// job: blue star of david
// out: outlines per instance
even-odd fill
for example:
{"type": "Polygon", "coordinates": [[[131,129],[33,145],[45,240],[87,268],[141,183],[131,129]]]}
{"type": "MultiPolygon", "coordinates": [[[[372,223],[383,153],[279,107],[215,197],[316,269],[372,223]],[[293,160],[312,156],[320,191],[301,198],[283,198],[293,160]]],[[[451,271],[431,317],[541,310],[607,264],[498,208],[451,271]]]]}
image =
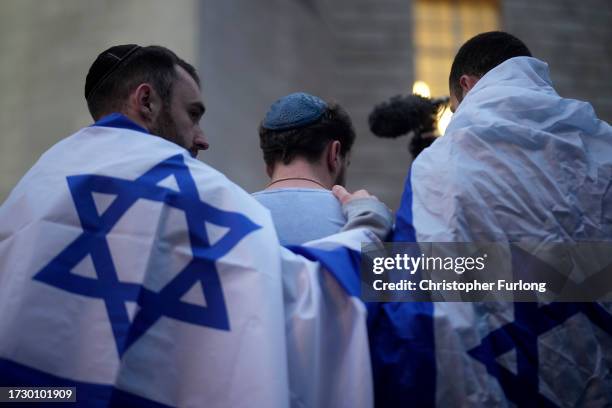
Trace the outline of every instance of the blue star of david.
{"type": "Polygon", "coordinates": [[[229,331],[230,324],[219,276],[214,262],[226,254],[247,235],[260,227],[241,214],[220,210],[200,200],[195,183],[180,154],[161,162],[135,180],[129,180],[98,175],[79,175],[67,177],[68,185],[82,226],[83,232],[35,275],[34,279],[68,292],[104,300],[119,357],[159,319],[164,316],[192,324],[229,331]],[[139,199],[153,200],[183,211],[186,216],[192,259],[169,283],[158,292],[154,292],[138,284],[119,281],[106,237],[125,212],[139,199]],[[182,296],[198,282],[202,285],[206,306],[199,306],[181,301],[182,296]],[[97,279],[74,274],[70,271],[89,254],[93,262],[97,279]],[[230,229],[215,245],[210,245],[204,221],[230,229]],[[93,197],[94,192],[117,195],[115,199],[102,214],[98,214],[93,197]],[[155,185],[168,176],[174,176],[178,187],[178,191],[155,185]],[[129,301],[136,302],[140,307],[131,324],[125,304],[129,301]]]}
{"type": "MultiPolygon", "coordinates": [[[[514,321],[507,324],[491,332],[481,340],[480,345],[468,351],[468,355],[484,364],[489,374],[497,379],[505,394],[508,399],[521,407],[556,407],[555,403],[539,393],[539,382],[538,369],[539,365],[538,346],[538,337],[543,334],[562,324],[574,315],[582,313],[595,325],[612,336],[612,316],[600,305],[596,303],[553,303],[541,306],[534,302],[524,303],[515,302],[514,307],[514,321]],[[517,370],[516,375],[502,365],[495,359],[514,349],[516,350],[517,370]]],[[[537,261],[533,256],[528,262],[535,263],[537,268],[546,269],[546,265],[537,261]]],[[[527,272],[518,270],[518,277],[527,272]]],[[[543,271],[550,276],[552,271],[543,271]]],[[[523,256],[529,255],[523,252],[523,256]]]]}

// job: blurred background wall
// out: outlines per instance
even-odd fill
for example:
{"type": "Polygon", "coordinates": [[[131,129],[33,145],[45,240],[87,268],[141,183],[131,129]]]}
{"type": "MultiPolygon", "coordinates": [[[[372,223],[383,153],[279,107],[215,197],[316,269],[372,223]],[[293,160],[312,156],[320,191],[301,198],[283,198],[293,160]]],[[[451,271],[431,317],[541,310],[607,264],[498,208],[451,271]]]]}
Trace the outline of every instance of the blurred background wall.
{"type": "Polygon", "coordinates": [[[1,0],[0,5],[0,131],[0,202],[4,201],[9,192],[43,152],[59,140],[92,123],[84,98],[85,77],[91,64],[102,50],[119,43],[161,44],[169,47],[190,61],[196,60],[199,37],[196,1],[184,0],[175,3],[162,0],[1,0]]]}
{"type": "Polygon", "coordinates": [[[512,32],[528,44],[535,56],[549,62],[553,81],[560,95],[590,101],[601,118],[612,121],[612,11],[607,0],[537,0],[258,0],[182,0],[171,2],[159,0],[3,0],[0,4],[0,80],[3,86],[0,95],[0,202],[4,199],[19,179],[46,149],[75,130],[90,123],[83,96],[84,78],[91,63],[100,51],[118,43],[160,44],[169,47],[200,69],[207,112],[202,123],[212,148],[198,157],[217,168],[250,192],[265,186],[264,168],[258,145],[257,126],[270,104],[279,97],[294,91],[307,91],[343,104],[352,116],[359,134],[349,171],[349,188],[365,187],[396,209],[411,160],[407,149],[408,137],[387,141],[375,138],[367,129],[367,116],[374,105],[396,94],[413,92],[413,87],[421,93],[436,96],[446,95],[449,66],[459,45],[478,32],[500,29],[512,32]]]}

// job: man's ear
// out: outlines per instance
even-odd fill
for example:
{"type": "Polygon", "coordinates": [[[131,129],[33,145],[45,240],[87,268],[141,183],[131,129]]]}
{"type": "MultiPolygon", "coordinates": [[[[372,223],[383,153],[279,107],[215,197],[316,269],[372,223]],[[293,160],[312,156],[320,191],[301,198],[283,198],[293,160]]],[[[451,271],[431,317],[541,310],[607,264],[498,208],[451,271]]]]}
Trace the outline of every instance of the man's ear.
{"type": "Polygon", "coordinates": [[[327,163],[328,167],[331,172],[335,172],[341,164],[341,141],[335,140],[328,144],[327,158],[327,163]]]}
{"type": "Polygon", "coordinates": [[[479,80],[480,78],[476,76],[472,75],[463,74],[459,79],[459,83],[461,87],[463,92],[463,96],[465,96],[474,86],[479,80]]]}
{"type": "Polygon", "coordinates": [[[132,110],[136,113],[141,120],[148,124],[155,122],[156,119],[161,109],[161,99],[151,85],[147,83],[142,83],[133,91],[130,97],[130,102],[132,110]]]}
{"type": "Polygon", "coordinates": [[[267,165],[266,163],[266,174],[267,174],[269,178],[273,178],[272,177],[274,170],[274,166],[272,165],[267,165]]]}

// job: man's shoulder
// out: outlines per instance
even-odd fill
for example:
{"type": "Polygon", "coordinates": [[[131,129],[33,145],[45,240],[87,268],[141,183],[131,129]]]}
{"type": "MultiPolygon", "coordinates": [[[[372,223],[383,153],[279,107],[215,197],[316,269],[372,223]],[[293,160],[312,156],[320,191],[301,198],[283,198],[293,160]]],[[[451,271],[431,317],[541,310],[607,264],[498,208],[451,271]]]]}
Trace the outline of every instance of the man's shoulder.
{"type": "Polygon", "coordinates": [[[275,225],[281,244],[300,244],[336,233],[345,225],[346,219],[343,214],[341,204],[330,191],[321,189],[286,188],[282,189],[264,190],[252,194],[257,201],[269,210],[275,225]]]}
{"type": "Polygon", "coordinates": [[[327,213],[331,212],[341,214],[342,210],[341,204],[329,190],[317,189],[295,188],[283,188],[279,189],[262,190],[251,194],[254,198],[267,208],[285,213],[327,213]]]}
{"type": "Polygon", "coordinates": [[[296,200],[300,202],[309,202],[313,201],[334,203],[340,206],[339,202],[329,190],[300,188],[281,188],[277,189],[262,190],[252,193],[252,196],[260,202],[285,202],[289,200],[296,200]]]}
{"type": "Polygon", "coordinates": [[[280,188],[276,189],[270,189],[262,190],[252,193],[253,196],[262,196],[266,195],[271,196],[280,196],[303,195],[317,195],[334,197],[332,192],[328,190],[324,189],[295,188],[280,188]]]}
{"type": "Polygon", "coordinates": [[[58,179],[65,180],[66,177],[76,175],[97,175],[132,180],[138,179],[143,185],[154,179],[140,178],[143,174],[150,173],[152,169],[164,167],[164,169],[178,174],[182,171],[189,171],[190,177],[213,176],[222,176],[220,173],[203,163],[189,156],[186,150],[159,137],[133,130],[100,126],[88,126],[59,141],[45,152],[22,179],[19,184],[27,182],[37,182],[41,179],[58,179]]]}

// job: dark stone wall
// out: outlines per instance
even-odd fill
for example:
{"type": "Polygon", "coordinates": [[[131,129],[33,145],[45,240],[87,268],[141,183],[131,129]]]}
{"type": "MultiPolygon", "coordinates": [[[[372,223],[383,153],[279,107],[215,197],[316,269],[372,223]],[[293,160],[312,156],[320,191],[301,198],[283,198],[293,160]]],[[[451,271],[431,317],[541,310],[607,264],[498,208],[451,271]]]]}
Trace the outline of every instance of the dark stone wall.
{"type": "Polygon", "coordinates": [[[530,48],[534,56],[548,62],[554,86],[561,96],[589,101],[600,118],[610,122],[612,117],[612,8],[609,0],[585,0],[581,1],[563,0],[509,0],[503,2],[502,13],[503,28],[521,38],[530,48]]]}
{"type": "MultiPolygon", "coordinates": [[[[367,128],[367,116],[375,104],[399,93],[409,93],[414,79],[412,36],[412,2],[401,0],[257,0],[229,0],[225,1],[203,0],[200,9],[200,67],[202,71],[204,96],[209,109],[203,124],[211,139],[212,151],[201,154],[200,158],[216,167],[249,191],[261,189],[267,181],[258,145],[257,126],[270,104],[279,97],[301,89],[337,101],[347,108],[355,123],[358,135],[348,176],[349,189],[366,188],[396,209],[411,160],[407,149],[408,139],[382,140],[375,138],[367,128]]],[[[535,56],[549,63],[554,84],[561,95],[591,102],[601,118],[609,121],[612,117],[612,79],[612,11],[607,0],[570,1],[566,0],[505,0],[500,5],[502,29],[512,32],[528,44],[535,56]]]]}
{"type": "Polygon", "coordinates": [[[406,147],[407,140],[392,141],[376,139],[367,129],[367,115],[375,104],[397,93],[410,91],[412,82],[410,3],[396,0],[368,1],[297,0],[289,1],[262,0],[255,2],[244,0],[230,0],[222,2],[207,0],[201,4],[201,40],[200,68],[202,72],[204,97],[208,110],[203,126],[211,141],[211,151],[200,155],[201,159],[219,169],[250,192],[264,187],[267,180],[258,144],[257,127],[270,104],[280,96],[301,90],[337,101],[347,109],[353,118],[358,134],[349,170],[349,189],[366,188],[393,206],[398,204],[410,158],[406,147]]]}

